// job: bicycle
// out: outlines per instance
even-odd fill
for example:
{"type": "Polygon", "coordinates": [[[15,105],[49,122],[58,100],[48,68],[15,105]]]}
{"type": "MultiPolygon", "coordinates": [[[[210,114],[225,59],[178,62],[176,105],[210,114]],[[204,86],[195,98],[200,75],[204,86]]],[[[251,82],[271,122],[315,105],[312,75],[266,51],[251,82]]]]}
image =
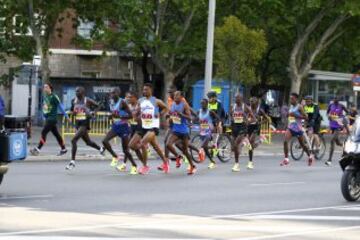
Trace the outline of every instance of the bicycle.
{"type": "MultiPolygon", "coordinates": [[[[225,133],[219,134],[219,135],[216,142],[216,133],[212,133],[212,138],[209,142],[208,144],[211,156],[216,156],[221,162],[225,163],[229,161],[230,161],[232,152],[232,140],[228,132],[225,127],[225,133]]],[[[203,141],[202,142],[201,135],[198,133],[192,138],[191,143],[193,145],[198,149],[200,149],[203,141]]],[[[190,153],[193,159],[196,163],[197,163],[201,162],[199,160],[198,151],[192,149],[191,148],[190,153]]],[[[195,127],[192,129],[196,129],[196,125],[195,127]]]]}
{"type": "MultiPolygon", "coordinates": [[[[313,133],[309,138],[308,131],[303,128],[304,135],[305,139],[305,144],[307,144],[308,148],[313,151],[316,160],[321,160],[324,156],[326,152],[326,142],[324,137],[324,133],[326,133],[326,130],[321,130],[319,134],[318,133],[319,140],[319,144],[320,142],[318,149],[314,150],[316,147],[316,142],[313,133]]],[[[297,138],[292,138],[290,145],[290,149],[291,157],[296,161],[300,160],[303,156],[304,154],[304,150],[301,146],[297,138]]]]}

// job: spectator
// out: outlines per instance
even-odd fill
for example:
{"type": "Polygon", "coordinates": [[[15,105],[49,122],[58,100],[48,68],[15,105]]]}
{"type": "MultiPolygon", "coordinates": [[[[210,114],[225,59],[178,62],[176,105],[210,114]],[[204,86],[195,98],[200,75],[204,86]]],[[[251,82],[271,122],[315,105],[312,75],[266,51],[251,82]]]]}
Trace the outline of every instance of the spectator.
{"type": "Polygon", "coordinates": [[[4,122],[5,108],[5,104],[3,99],[1,95],[0,96],[0,132],[3,128],[4,122]]]}
{"type": "Polygon", "coordinates": [[[358,112],[356,108],[354,107],[353,106],[350,110],[349,119],[349,123],[351,127],[354,123],[358,114],[358,112]]]}

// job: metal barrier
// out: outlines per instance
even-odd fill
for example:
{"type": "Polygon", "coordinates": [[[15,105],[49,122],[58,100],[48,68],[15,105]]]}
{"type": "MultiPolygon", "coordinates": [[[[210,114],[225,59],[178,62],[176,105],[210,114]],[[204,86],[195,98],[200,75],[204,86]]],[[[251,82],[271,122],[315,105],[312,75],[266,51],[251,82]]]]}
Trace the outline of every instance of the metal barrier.
{"type": "Polygon", "coordinates": [[[261,120],[261,125],[260,134],[266,137],[266,139],[264,143],[269,144],[271,144],[272,140],[272,134],[271,123],[271,119],[266,119],[265,121],[262,117],[261,120]]]}
{"type": "MultiPolygon", "coordinates": [[[[90,128],[89,135],[92,136],[105,136],[110,129],[112,124],[111,115],[111,113],[107,112],[96,112],[96,114],[91,118],[90,123],[90,128]]],[[[75,126],[75,119],[74,115],[70,114],[69,115],[69,120],[64,117],[63,116],[62,125],[62,136],[64,141],[66,136],[74,136],[76,131],[75,126]]]]}

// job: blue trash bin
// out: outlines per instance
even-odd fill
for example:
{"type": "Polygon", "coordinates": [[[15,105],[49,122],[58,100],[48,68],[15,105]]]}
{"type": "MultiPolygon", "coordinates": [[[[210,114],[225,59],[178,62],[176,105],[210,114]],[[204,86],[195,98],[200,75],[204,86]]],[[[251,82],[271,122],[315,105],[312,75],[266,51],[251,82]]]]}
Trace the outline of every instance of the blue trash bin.
{"type": "Polygon", "coordinates": [[[9,132],[0,136],[0,161],[5,161],[7,162],[19,160],[24,160],[27,156],[27,133],[23,131],[18,131],[20,132],[9,132]]]}

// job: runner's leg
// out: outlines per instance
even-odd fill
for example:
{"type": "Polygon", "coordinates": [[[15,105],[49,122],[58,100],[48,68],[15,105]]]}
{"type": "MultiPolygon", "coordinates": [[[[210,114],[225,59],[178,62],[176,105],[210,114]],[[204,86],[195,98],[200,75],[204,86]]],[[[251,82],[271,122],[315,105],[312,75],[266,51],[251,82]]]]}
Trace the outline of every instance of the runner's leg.
{"type": "Polygon", "coordinates": [[[57,127],[55,123],[52,127],[51,131],[52,133],[55,137],[58,143],[62,150],[64,150],[66,148],[62,137],[59,132],[57,127]]]}
{"type": "Polygon", "coordinates": [[[129,150],[129,144],[130,140],[129,136],[127,136],[122,138],[121,137],[122,142],[122,146],[125,157],[123,158],[127,159],[127,157],[130,161],[132,165],[132,166],[137,167],[137,166],[129,150]]]}
{"type": "Polygon", "coordinates": [[[105,137],[102,142],[103,145],[106,150],[111,154],[113,158],[118,158],[118,155],[114,152],[110,143],[111,140],[117,136],[117,134],[112,130],[110,130],[105,137]]]}
{"type": "Polygon", "coordinates": [[[88,131],[87,127],[85,130],[86,130],[82,136],[83,141],[87,144],[86,145],[91,147],[95,149],[100,151],[101,147],[97,144],[91,140],[88,132],[88,131]]]}
{"type": "Polygon", "coordinates": [[[80,126],[77,130],[75,134],[75,135],[71,141],[72,145],[72,158],[70,159],[75,160],[77,149],[77,143],[80,138],[82,138],[83,134],[87,131],[87,127],[85,126],[80,126]]]}

